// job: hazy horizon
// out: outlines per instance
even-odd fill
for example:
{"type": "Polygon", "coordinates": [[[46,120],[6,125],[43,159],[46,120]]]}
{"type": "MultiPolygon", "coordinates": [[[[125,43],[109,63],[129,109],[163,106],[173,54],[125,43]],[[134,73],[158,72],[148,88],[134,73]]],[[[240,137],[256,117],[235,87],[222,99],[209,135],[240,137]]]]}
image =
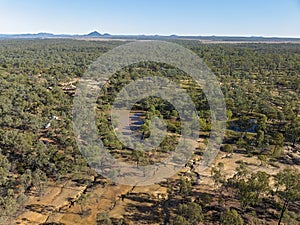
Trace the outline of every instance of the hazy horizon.
{"type": "Polygon", "coordinates": [[[250,37],[257,38],[292,38],[299,39],[300,37],[288,36],[273,36],[253,35],[238,35],[240,34],[232,35],[221,35],[223,34],[217,35],[212,34],[210,35],[204,35],[198,34],[200,35],[190,34],[183,34],[179,35],[175,33],[176,34],[156,34],[158,33],[152,34],[121,34],[115,33],[117,34],[113,34],[106,32],[100,32],[96,30],[85,33],[60,33],[46,32],[42,31],[34,33],[29,32],[21,33],[0,33],[2,35],[27,35],[46,34],[51,34],[59,36],[60,35],[75,35],[73,36],[80,35],[86,35],[96,31],[102,35],[104,34],[108,34],[114,36],[143,36],[141,35],[150,36],[170,36],[175,35],[181,37],[187,36],[188,37],[207,37],[205,36],[211,37],[215,36],[216,37],[237,37],[252,38],[250,37]]]}
{"type": "Polygon", "coordinates": [[[277,37],[300,38],[300,0],[289,0],[285,1],[277,0],[267,0],[262,2],[258,0],[246,1],[237,0],[225,1],[218,0],[206,1],[200,1],[192,0],[183,2],[171,1],[167,0],[162,2],[155,0],[151,2],[134,0],[122,1],[98,1],[92,0],[88,2],[80,0],[76,0],[71,2],[66,0],[41,1],[33,0],[24,1],[10,0],[1,0],[0,5],[1,10],[0,19],[6,22],[0,23],[0,34],[33,34],[40,33],[67,34],[86,34],[95,30],[102,34],[107,33],[114,35],[171,35],[175,34],[179,36],[206,36],[277,37]]]}

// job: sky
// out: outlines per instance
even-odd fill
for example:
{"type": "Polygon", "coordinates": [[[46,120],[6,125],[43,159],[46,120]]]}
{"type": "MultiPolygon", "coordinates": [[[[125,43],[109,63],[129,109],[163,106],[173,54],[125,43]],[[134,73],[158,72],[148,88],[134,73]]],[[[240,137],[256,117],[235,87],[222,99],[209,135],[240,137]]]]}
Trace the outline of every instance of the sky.
{"type": "Polygon", "coordinates": [[[100,33],[121,34],[129,34],[190,35],[262,36],[271,37],[300,37],[300,0],[186,0],[68,0],[0,0],[0,34],[32,33],[46,32],[58,34],[85,34],[95,30],[100,33]]]}

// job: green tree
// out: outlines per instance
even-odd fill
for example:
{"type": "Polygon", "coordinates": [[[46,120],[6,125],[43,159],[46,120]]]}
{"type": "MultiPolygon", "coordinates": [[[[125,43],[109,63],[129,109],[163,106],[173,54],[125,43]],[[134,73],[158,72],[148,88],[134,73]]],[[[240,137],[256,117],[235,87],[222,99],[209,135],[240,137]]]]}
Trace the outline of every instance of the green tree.
{"type": "Polygon", "coordinates": [[[196,203],[192,202],[185,204],[180,204],[177,210],[177,214],[180,216],[184,217],[190,224],[195,225],[199,224],[199,222],[203,221],[204,218],[201,206],[196,203]]]}
{"type": "Polygon", "coordinates": [[[264,131],[262,130],[258,130],[256,137],[256,146],[258,147],[262,147],[263,144],[265,139],[264,131]]]}
{"type": "Polygon", "coordinates": [[[4,184],[6,181],[8,174],[9,174],[10,164],[8,160],[5,156],[1,154],[1,148],[0,151],[0,186],[4,184]]]}
{"type": "Polygon", "coordinates": [[[32,174],[32,183],[33,185],[36,189],[39,196],[41,196],[43,193],[46,187],[48,180],[46,174],[42,171],[38,169],[32,174]]]}
{"type": "Polygon", "coordinates": [[[190,194],[192,186],[191,183],[191,181],[183,177],[181,177],[180,182],[180,188],[179,190],[180,194],[185,195],[183,196],[188,196],[190,194]]]}
{"type": "Polygon", "coordinates": [[[261,201],[261,195],[264,193],[268,193],[270,189],[269,182],[269,177],[271,176],[264,172],[260,171],[256,172],[258,173],[252,173],[249,179],[243,179],[239,180],[238,185],[238,196],[241,202],[241,204],[243,208],[247,208],[249,206],[253,206],[257,204],[261,201]]]}
{"type": "Polygon", "coordinates": [[[214,181],[216,187],[220,187],[218,186],[221,185],[225,183],[225,177],[223,173],[224,165],[223,163],[219,162],[217,166],[216,167],[212,167],[211,172],[212,177],[214,181]]]}
{"type": "Polygon", "coordinates": [[[268,160],[268,157],[265,155],[260,154],[259,156],[258,154],[258,159],[260,160],[261,164],[259,165],[264,166],[265,166],[268,160]]]}
{"type": "Polygon", "coordinates": [[[236,210],[232,209],[230,210],[226,210],[221,216],[221,224],[224,225],[243,225],[244,223],[244,222],[242,218],[238,213],[236,210]]]}
{"type": "Polygon", "coordinates": [[[14,194],[14,190],[10,189],[8,189],[3,197],[1,195],[0,198],[0,221],[2,220],[5,222],[2,224],[7,224],[6,222],[8,221],[8,224],[13,224],[12,223],[13,217],[17,211],[18,209],[18,205],[14,194]]]}
{"type": "Polygon", "coordinates": [[[287,168],[279,172],[275,177],[275,185],[277,189],[276,193],[281,201],[282,201],[282,205],[279,218],[278,225],[280,225],[283,217],[290,204],[300,199],[300,175],[299,171],[287,168]]]}
{"type": "Polygon", "coordinates": [[[190,222],[186,220],[183,216],[179,215],[177,215],[174,220],[173,225],[190,225],[190,222]]]}
{"type": "Polygon", "coordinates": [[[228,153],[233,153],[233,149],[232,145],[228,144],[225,144],[222,149],[224,151],[228,153]]]}
{"type": "Polygon", "coordinates": [[[21,194],[17,197],[17,202],[19,205],[20,212],[21,211],[23,211],[25,203],[28,201],[28,196],[27,196],[23,193],[21,194]]]}
{"type": "Polygon", "coordinates": [[[20,177],[20,180],[21,184],[23,187],[25,191],[25,192],[29,190],[32,184],[32,174],[31,170],[27,169],[20,177]]]}
{"type": "Polygon", "coordinates": [[[138,148],[139,149],[134,149],[132,152],[133,159],[136,163],[137,167],[139,167],[140,162],[143,161],[144,155],[144,151],[138,148]]]}
{"type": "Polygon", "coordinates": [[[273,138],[273,141],[274,147],[272,155],[275,157],[278,157],[282,155],[283,148],[284,144],[284,137],[282,133],[276,133],[273,138]]]}
{"type": "Polygon", "coordinates": [[[288,126],[286,132],[286,138],[292,142],[293,146],[295,146],[295,144],[298,140],[299,142],[300,136],[300,118],[297,118],[293,120],[288,126]]]}
{"type": "Polygon", "coordinates": [[[266,129],[267,117],[264,115],[262,115],[258,120],[256,129],[258,130],[256,131],[265,131],[266,129]]]}

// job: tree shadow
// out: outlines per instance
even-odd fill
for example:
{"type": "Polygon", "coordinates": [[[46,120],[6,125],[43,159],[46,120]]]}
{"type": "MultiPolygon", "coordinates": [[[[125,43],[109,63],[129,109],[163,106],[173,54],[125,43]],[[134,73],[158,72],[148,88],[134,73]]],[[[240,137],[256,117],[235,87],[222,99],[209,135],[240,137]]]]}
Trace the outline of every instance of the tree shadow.
{"type": "Polygon", "coordinates": [[[161,223],[163,218],[164,218],[164,214],[162,210],[159,210],[159,207],[154,206],[152,205],[150,206],[142,204],[134,204],[130,203],[129,205],[128,203],[128,210],[129,214],[124,216],[126,217],[125,218],[131,221],[136,221],[135,225],[136,224],[146,224],[161,223]]]}
{"type": "Polygon", "coordinates": [[[25,208],[31,211],[39,213],[44,215],[48,215],[50,213],[48,212],[52,212],[56,211],[55,207],[50,205],[46,206],[44,205],[34,204],[30,204],[32,205],[27,205],[25,208]]]}
{"type": "Polygon", "coordinates": [[[127,195],[124,197],[133,201],[144,203],[149,203],[153,204],[157,202],[156,201],[152,199],[151,198],[149,194],[147,193],[131,193],[127,195]]]}

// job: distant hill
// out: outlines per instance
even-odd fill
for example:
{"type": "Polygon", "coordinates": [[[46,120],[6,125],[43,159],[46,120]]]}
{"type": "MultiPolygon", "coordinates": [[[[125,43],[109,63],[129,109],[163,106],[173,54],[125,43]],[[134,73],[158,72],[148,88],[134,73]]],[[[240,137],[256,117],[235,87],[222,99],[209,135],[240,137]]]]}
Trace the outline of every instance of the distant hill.
{"type": "Polygon", "coordinates": [[[90,39],[100,38],[98,39],[105,38],[113,39],[144,40],[170,40],[179,39],[183,40],[185,39],[194,40],[198,40],[204,42],[228,42],[226,43],[235,42],[255,42],[278,43],[287,42],[300,43],[300,38],[289,38],[267,37],[259,37],[251,36],[253,37],[223,36],[181,36],[174,34],[169,36],[155,35],[113,35],[106,33],[102,34],[96,31],[86,34],[81,35],[75,34],[76,35],[64,34],[41,33],[33,34],[0,34],[0,39],[39,39],[62,38],[79,39],[83,38],[85,39],[92,38],[90,39]]]}
{"type": "Polygon", "coordinates": [[[84,36],[91,37],[102,37],[102,36],[99,32],[95,31],[94,31],[84,36]]]}

